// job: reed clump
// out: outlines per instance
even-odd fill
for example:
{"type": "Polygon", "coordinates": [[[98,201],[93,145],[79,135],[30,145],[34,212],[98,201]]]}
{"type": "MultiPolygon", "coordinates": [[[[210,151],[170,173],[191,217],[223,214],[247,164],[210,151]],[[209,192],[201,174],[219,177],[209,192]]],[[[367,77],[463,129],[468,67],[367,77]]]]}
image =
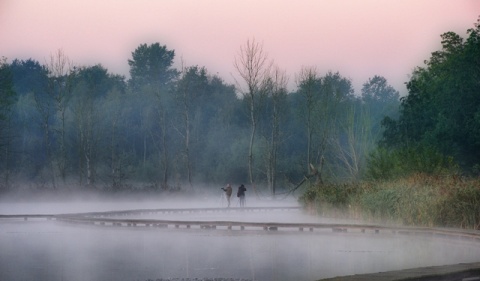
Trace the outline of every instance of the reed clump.
{"type": "Polygon", "coordinates": [[[358,219],[400,223],[405,225],[451,227],[474,229],[480,229],[480,178],[464,178],[454,175],[433,175],[418,173],[404,178],[392,180],[344,184],[327,184],[311,185],[299,200],[310,212],[322,215],[338,215],[358,219]]]}

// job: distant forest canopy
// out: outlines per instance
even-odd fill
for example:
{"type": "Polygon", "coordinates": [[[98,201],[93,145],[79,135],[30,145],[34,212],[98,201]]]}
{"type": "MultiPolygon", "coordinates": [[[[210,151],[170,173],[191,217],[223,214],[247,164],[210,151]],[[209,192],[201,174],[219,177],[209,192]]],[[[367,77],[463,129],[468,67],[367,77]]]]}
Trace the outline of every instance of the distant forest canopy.
{"type": "Polygon", "coordinates": [[[319,73],[314,66],[302,68],[294,77],[297,87],[293,92],[287,92],[288,76],[267,57],[262,45],[250,39],[241,47],[234,64],[237,71],[237,84],[231,85],[201,66],[182,66],[181,70],[173,67],[175,51],[159,43],[138,45],[129,59],[130,79],[111,73],[101,65],[75,66],[60,49],[44,65],[32,59],[24,60],[1,58],[0,67],[0,190],[11,190],[24,186],[49,189],[61,189],[78,186],[109,190],[142,189],[166,190],[195,188],[202,184],[217,188],[227,183],[248,185],[263,194],[278,194],[303,182],[318,183],[326,182],[337,183],[396,176],[414,171],[429,172],[460,167],[466,171],[477,169],[480,162],[480,37],[478,21],[465,40],[451,31],[442,35],[442,50],[434,52],[425,65],[416,69],[407,85],[409,94],[400,100],[399,94],[381,75],[372,77],[364,83],[360,93],[355,95],[351,81],[337,72],[319,73]]]}

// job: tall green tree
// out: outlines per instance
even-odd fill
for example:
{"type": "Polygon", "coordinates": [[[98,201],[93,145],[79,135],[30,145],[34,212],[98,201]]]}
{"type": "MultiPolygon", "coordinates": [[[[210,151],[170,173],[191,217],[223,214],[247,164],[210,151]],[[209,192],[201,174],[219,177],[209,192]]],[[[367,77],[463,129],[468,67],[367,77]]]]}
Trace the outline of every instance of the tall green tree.
{"type": "Polygon", "coordinates": [[[3,168],[2,173],[4,176],[2,183],[3,188],[8,188],[10,183],[9,179],[10,169],[10,148],[12,137],[12,129],[10,124],[11,110],[16,98],[16,94],[14,90],[12,73],[9,65],[3,56],[0,60],[0,149],[1,161],[0,166],[3,168]]]}
{"type": "Polygon", "coordinates": [[[52,126],[56,119],[52,114],[52,101],[47,93],[48,77],[46,68],[37,61],[32,59],[22,60],[14,59],[10,66],[12,73],[14,88],[18,96],[18,100],[15,104],[12,114],[12,122],[11,124],[16,132],[22,132],[22,134],[15,134],[15,143],[19,144],[12,147],[17,155],[12,163],[12,167],[15,167],[17,173],[23,172],[23,176],[34,177],[38,179],[38,183],[40,187],[48,187],[54,185],[54,173],[52,169],[52,150],[54,139],[52,138],[53,130],[52,126]]]}
{"type": "Polygon", "coordinates": [[[313,138],[316,133],[317,127],[314,120],[314,113],[316,109],[318,100],[318,94],[320,90],[321,80],[315,67],[303,67],[300,71],[296,78],[296,81],[298,89],[298,94],[301,96],[302,102],[296,107],[301,120],[303,121],[306,132],[306,161],[305,165],[307,173],[311,171],[313,148],[313,138]]]}
{"type": "Polygon", "coordinates": [[[190,188],[193,188],[192,181],[192,155],[195,153],[192,150],[192,141],[199,139],[199,136],[191,136],[196,131],[202,131],[195,127],[194,120],[197,118],[196,113],[196,106],[198,106],[198,102],[202,96],[206,95],[208,88],[208,81],[206,69],[195,66],[183,68],[180,79],[176,84],[175,94],[178,105],[178,111],[181,122],[180,121],[181,126],[176,127],[177,131],[184,143],[183,155],[184,165],[186,172],[186,177],[190,188]]]}
{"type": "Polygon", "coordinates": [[[441,35],[442,50],[433,52],[429,60],[425,61],[425,66],[416,68],[410,80],[407,84],[408,96],[402,99],[399,119],[395,120],[391,118],[384,120],[385,130],[382,143],[388,147],[399,147],[418,146],[431,147],[445,155],[453,156],[463,167],[467,168],[480,163],[480,108],[480,17],[474,28],[468,30],[466,40],[454,32],[447,32],[441,35]]]}
{"type": "Polygon", "coordinates": [[[75,87],[73,91],[74,96],[72,102],[73,122],[72,126],[75,133],[75,141],[78,161],[77,168],[80,183],[89,186],[95,186],[98,168],[101,164],[101,153],[107,151],[105,141],[109,139],[105,134],[107,132],[106,128],[102,125],[104,108],[101,107],[105,104],[102,101],[107,98],[109,92],[116,88],[120,88],[123,81],[123,77],[117,75],[109,74],[107,69],[100,65],[80,68],[76,74],[75,80],[75,87]]]}
{"type": "Polygon", "coordinates": [[[158,42],[149,45],[145,44],[139,45],[132,53],[132,59],[128,60],[130,76],[132,78],[128,81],[134,89],[139,90],[147,85],[151,85],[153,89],[160,90],[166,86],[171,81],[178,76],[178,71],[172,67],[175,54],[174,50],[168,50],[165,45],[161,46],[158,42]]]}
{"type": "Polygon", "coordinates": [[[6,120],[9,114],[9,109],[10,111],[12,105],[15,101],[16,94],[14,90],[12,73],[10,69],[10,65],[7,63],[6,58],[2,57],[0,60],[0,120],[6,120]]]}
{"type": "Polygon", "coordinates": [[[338,72],[329,72],[321,78],[321,90],[319,93],[318,105],[315,111],[315,115],[316,125],[319,129],[315,141],[316,144],[314,158],[313,162],[316,170],[321,177],[323,174],[335,180],[339,180],[338,177],[339,174],[337,162],[338,155],[334,147],[337,139],[341,137],[341,129],[348,120],[348,113],[351,107],[351,103],[355,100],[353,87],[350,80],[344,77],[338,72]]]}
{"type": "Polygon", "coordinates": [[[160,184],[154,178],[155,186],[159,185],[165,190],[168,186],[168,179],[170,171],[170,164],[171,160],[169,154],[170,149],[168,140],[171,123],[171,114],[170,110],[172,106],[173,100],[171,93],[172,84],[178,76],[178,71],[172,67],[175,54],[174,50],[168,50],[166,46],[158,43],[154,43],[150,45],[142,44],[132,52],[132,59],[127,60],[130,67],[130,76],[129,85],[133,95],[137,98],[142,105],[142,115],[139,119],[140,124],[136,126],[141,128],[143,143],[143,162],[142,166],[144,170],[147,168],[147,160],[151,146],[155,151],[152,155],[157,155],[159,169],[162,169],[160,184]]]}
{"type": "Polygon", "coordinates": [[[223,183],[243,182],[248,175],[245,168],[244,154],[245,150],[242,146],[245,142],[241,139],[245,139],[244,128],[248,128],[248,120],[244,114],[240,113],[243,107],[242,101],[237,98],[234,85],[226,84],[220,77],[208,75],[208,87],[202,96],[198,96],[194,111],[195,117],[194,135],[197,139],[193,143],[195,152],[196,176],[196,181],[223,183]]]}
{"type": "Polygon", "coordinates": [[[363,84],[361,91],[361,101],[366,114],[370,116],[371,124],[371,133],[374,141],[377,142],[381,139],[382,132],[381,123],[385,117],[393,118],[397,118],[400,104],[400,93],[392,87],[384,77],[377,75],[375,75],[363,84]]]}

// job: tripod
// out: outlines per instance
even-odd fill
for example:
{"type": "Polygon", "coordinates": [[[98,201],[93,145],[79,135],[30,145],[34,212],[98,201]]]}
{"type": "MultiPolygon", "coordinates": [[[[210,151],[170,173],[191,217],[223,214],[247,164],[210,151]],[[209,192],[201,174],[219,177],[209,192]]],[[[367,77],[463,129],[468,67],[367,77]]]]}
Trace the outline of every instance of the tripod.
{"type": "Polygon", "coordinates": [[[224,208],[228,206],[228,200],[226,195],[225,192],[223,192],[220,194],[219,203],[220,207],[224,208]]]}

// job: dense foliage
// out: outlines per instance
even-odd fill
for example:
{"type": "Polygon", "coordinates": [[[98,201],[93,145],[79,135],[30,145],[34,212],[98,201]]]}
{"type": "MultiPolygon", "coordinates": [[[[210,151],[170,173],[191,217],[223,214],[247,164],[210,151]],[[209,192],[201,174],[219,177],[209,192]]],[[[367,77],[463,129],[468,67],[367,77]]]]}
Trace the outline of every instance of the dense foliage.
{"type": "MultiPolygon", "coordinates": [[[[174,68],[175,51],[159,43],[139,45],[128,59],[130,78],[112,73],[101,65],[75,67],[60,50],[44,65],[32,59],[7,61],[3,58],[0,67],[0,133],[1,138],[0,185],[4,191],[28,185],[38,188],[90,187],[104,190],[141,189],[167,190],[205,185],[214,188],[229,182],[233,184],[247,183],[259,187],[255,192],[278,194],[307,182],[315,189],[305,194],[306,198],[316,198],[317,190],[329,190],[321,195],[334,205],[346,206],[355,189],[342,189],[344,183],[371,179],[392,180],[420,173],[442,175],[464,171],[475,172],[480,166],[480,26],[477,22],[474,29],[468,29],[466,41],[452,31],[442,35],[442,49],[433,53],[423,67],[416,68],[407,84],[408,94],[400,100],[399,93],[381,76],[374,76],[364,83],[360,93],[355,93],[351,81],[337,72],[319,73],[314,66],[302,68],[295,76],[296,89],[288,91],[286,73],[269,61],[261,44],[248,41],[234,61],[239,77],[236,85],[231,85],[201,66],[183,66],[179,69],[174,68]]],[[[390,190],[363,201],[387,204],[397,198],[390,190]]]]}
{"type": "Polygon", "coordinates": [[[407,85],[409,94],[402,98],[398,118],[387,117],[383,119],[382,124],[385,128],[380,144],[368,157],[367,181],[345,184],[319,184],[310,186],[301,198],[301,202],[310,210],[316,213],[336,212],[349,217],[386,220],[410,225],[443,226],[480,229],[480,180],[478,179],[480,162],[480,17],[474,29],[469,29],[466,41],[452,31],[442,35],[442,50],[434,52],[424,66],[416,69],[407,85]]]}
{"type": "Polygon", "coordinates": [[[408,95],[402,99],[399,118],[395,120],[391,118],[384,119],[385,133],[381,144],[386,148],[407,151],[414,148],[434,150],[438,153],[447,157],[452,157],[465,171],[471,171],[480,164],[480,18],[473,28],[468,30],[466,41],[456,33],[450,32],[444,33],[441,37],[442,49],[432,53],[431,58],[425,62],[425,66],[416,68],[410,80],[407,84],[408,95]]]}
{"type": "Polygon", "coordinates": [[[258,187],[257,193],[270,194],[280,193],[295,186],[305,178],[334,182],[360,179],[365,172],[366,157],[380,137],[380,121],[386,114],[395,117],[399,96],[383,77],[376,76],[366,82],[361,94],[355,95],[351,81],[337,72],[329,72],[322,76],[312,68],[309,76],[298,76],[298,89],[287,91],[288,78],[282,69],[269,67],[251,90],[255,99],[253,120],[250,100],[241,94],[241,85],[230,85],[217,75],[209,74],[206,68],[198,66],[182,66],[181,70],[173,67],[175,52],[157,43],[149,45],[143,43],[133,51],[128,63],[130,67],[130,79],[114,74],[101,65],[75,67],[61,50],[55,53],[45,65],[31,59],[4,61],[0,69],[1,81],[2,122],[8,124],[9,132],[2,126],[2,144],[0,168],[2,190],[12,190],[24,187],[63,189],[78,186],[107,190],[142,189],[166,190],[206,185],[215,189],[225,184],[255,183],[258,187]],[[249,162],[250,148],[254,161],[249,162]],[[250,182],[249,167],[251,163],[252,178],[250,182]],[[256,127],[252,131],[252,119],[256,127]],[[313,170],[317,177],[311,177],[313,170]]]}

